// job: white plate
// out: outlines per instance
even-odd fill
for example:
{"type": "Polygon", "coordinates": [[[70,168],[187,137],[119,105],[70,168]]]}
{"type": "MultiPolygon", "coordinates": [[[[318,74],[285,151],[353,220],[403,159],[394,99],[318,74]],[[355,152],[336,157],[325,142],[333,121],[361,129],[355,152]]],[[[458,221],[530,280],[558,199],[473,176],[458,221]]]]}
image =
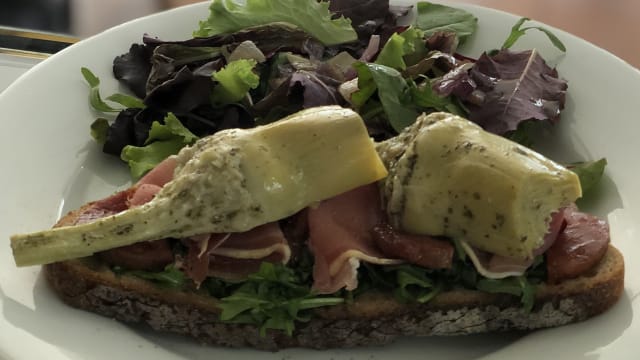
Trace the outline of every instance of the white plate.
{"type": "MultiPolygon", "coordinates": [[[[87,89],[79,70],[82,65],[90,68],[102,79],[104,95],[119,89],[111,74],[112,58],[126,51],[132,42],[139,42],[144,32],[168,39],[185,39],[208,12],[204,3],[140,19],[112,29],[68,48],[36,66],[0,95],[0,153],[3,159],[0,179],[0,291],[0,357],[15,359],[110,359],[127,358],[184,359],[236,358],[289,359],[303,357],[310,359],[365,359],[402,358],[463,359],[484,357],[493,359],[588,358],[633,358],[640,335],[639,303],[640,277],[627,276],[625,292],[620,302],[605,314],[583,323],[524,335],[488,335],[454,338],[404,339],[389,347],[319,352],[296,349],[273,354],[246,350],[232,350],[201,346],[183,338],[132,328],[102,317],[70,308],[62,304],[47,287],[38,267],[15,268],[9,245],[10,234],[48,228],[63,213],[91,199],[99,198],[127,185],[128,173],[117,159],[103,156],[90,138],[88,128],[95,116],[87,105],[87,89]]],[[[566,45],[569,51],[563,56],[539,34],[533,32],[517,44],[519,48],[537,47],[570,83],[567,106],[560,126],[545,141],[544,151],[561,161],[606,157],[609,163],[600,193],[600,201],[589,209],[610,220],[613,243],[624,252],[627,263],[627,274],[640,274],[640,191],[637,184],[640,173],[637,166],[640,147],[637,109],[640,91],[640,72],[605,51],[562,31],[554,30],[566,45]]],[[[499,47],[517,18],[505,13],[478,7],[456,5],[470,10],[480,19],[478,32],[463,51],[470,56],[477,56],[483,50],[499,47]]]]}

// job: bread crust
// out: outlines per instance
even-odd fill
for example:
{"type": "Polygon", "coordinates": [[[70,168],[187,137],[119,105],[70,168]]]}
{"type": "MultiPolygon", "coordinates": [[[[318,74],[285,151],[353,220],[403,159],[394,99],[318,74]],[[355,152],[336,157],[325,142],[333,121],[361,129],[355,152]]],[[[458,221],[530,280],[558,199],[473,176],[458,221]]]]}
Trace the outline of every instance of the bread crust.
{"type": "Polygon", "coordinates": [[[621,296],[624,288],[624,261],[620,252],[611,245],[604,258],[589,274],[554,285],[542,285],[537,292],[535,306],[529,314],[524,311],[517,297],[503,294],[492,294],[468,290],[456,290],[442,293],[426,304],[405,304],[397,302],[392,295],[375,292],[365,293],[349,304],[316,309],[310,322],[297,324],[294,334],[290,337],[280,331],[268,331],[266,336],[262,336],[254,325],[222,323],[218,318],[217,299],[199,293],[160,288],[147,281],[130,276],[117,276],[104,265],[93,257],[44,265],[45,275],[51,286],[61,299],[69,305],[128,323],[143,323],[158,331],[166,331],[190,336],[203,343],[233,347],[249,347],[272,351],[289,347],[328,348],[386,344],[401,336],[459,335],[500,331],[529,330],[559,326],[584,320],[601,313],[615,304],[621,296]]]}

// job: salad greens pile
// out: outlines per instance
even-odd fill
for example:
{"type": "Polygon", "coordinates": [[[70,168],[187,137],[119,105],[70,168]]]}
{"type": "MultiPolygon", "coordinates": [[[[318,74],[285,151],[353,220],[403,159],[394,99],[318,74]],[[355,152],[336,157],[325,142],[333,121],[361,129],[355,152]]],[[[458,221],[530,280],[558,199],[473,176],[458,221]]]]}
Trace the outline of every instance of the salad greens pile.
{"type": "MultiPolygon", "coordinates": [[[[200,22],[193,38],[181,41],[167,41],[148,36],[114,59],[113,74],[132,95],[113,94],[103,99],[99,91],[100,80],[84,67],[81,72],[89,85],[89,103],[101,116],[91,125],[91,134],[103,147],[103,152],[121,157],[129,166],[133,177],[137,179],[165,158],[202,137],[228,128],[246,128],[268,123],[305,108],[334,104],[351,107],[363,117],[371,137],[379,141],[395,136],[424,112],[444,111],[464,116],[489,131],[528,145],[532,143],[531,129],[556,123],[564,106],[567,84],[544,60],[536,50],[512,51],[511,47],[529,29],[543,31],[560,51],[567,51],[558,38],[543,27],[523,27],[528,19],[518,20],[499,49],[486,51],[474,59],[456,53],[458,45],[472,37],[477,27],[477,17],[463,10],[426,2],[417,3],[414,20],[404,25],[413,7],[390,5],[388,0],[332,0],[328,2],[289,0],[248,0],[242,4],[227,0],[212,0],[208,19],[200,22]]],[[[258,272],[241,284],[209,278],[200,289],[221,299],[222,320],[258,324],[262,330],[279,329],[291,334],[295,321],[307,321],[312,308],[351,301],[359,293],[373,288],[394,293],[400,301],[427,302],[439,292],[457,286],[519,296],[526,310],[532,309],[536,284],[543,282],[545,277],[542,257],[524,276],[498,280],[482,279],[462,251],[456,250],[457,258],[451,271],[434,271],[411,265],[381,267],[363,264],[359,272],[360,287],[354,292],[341,291],[330,296],[318,296],[310,290],[311,267],[298,264],[294,267],[264,263],[258,272]]],[[[118,271],[145,278],[165,286],[184,288],[188,280],[179,270],[169,267],[158,273],[118,271]]],[[[605,159],[594,162],[574,164],[571,168],[579,174],[585,191],[592,187],[603,173],[605,159]]]]}
{"type": "Polygon", "coordinates": [[[127,53],[114,59],[113,75],[136,96],[113,94],[102,100],[99,91],[99,80],[86,68],[82,72],[90,87],[90,103],[96,111],[106,114],[91,127],[95,139],[103,143],[103,151],[120,157],[129,164],[135,179],[178,148],[177,143],[189,144],[194,138],[208,135],[227,128],[250,127],[271,122],[304,108],[334,104],[353,107],[364,119],[371,135],[378,141],[396,135],[422,112],[445,111],[464,116],[495,133],[508,136],[527,128],[527,123],[536,122],[547,124],[557,122],[565,101],[567,85],[536,51],[512,51],[507,49],[530,28],[544,31],[558,48],[565,49],[560,41],[547,30],[539,27],[523,27],[527,19],[519,20],[500,50],[483,53],[476,60],[456,54],[457,45],[471,37],[477,28],[477,18],[463,10],[426,2],[417,3],[414,20],[405,25],[411,6],[391,6],[387,0],[334,0],[327,2],[284,0],[249,0],[243,5],[227,0],[216,0],[211,3],[209,17],[201,22],[192,39],[181,41],[167,41],[145,36],[142,44],[133,44],[127,53]],[[154,123],[164,124],[165,119],[177,119],[189,133],[186,137],[172,125],[172,138],[158,136],[151,130],[154,123]],[[115,111],[117,117],[110,122],[104,118],[115,111]]]}

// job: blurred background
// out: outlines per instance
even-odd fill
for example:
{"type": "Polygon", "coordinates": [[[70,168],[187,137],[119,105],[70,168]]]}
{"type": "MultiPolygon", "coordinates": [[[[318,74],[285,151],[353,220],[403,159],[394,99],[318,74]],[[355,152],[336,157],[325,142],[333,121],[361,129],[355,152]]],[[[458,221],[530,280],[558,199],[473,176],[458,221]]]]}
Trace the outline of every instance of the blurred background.
{"type": "Polygon", "coordinates": [[[18,28],[45,31],[64,34],[82,38],[90,36],[120,23],[159,11],[191,3],[197,1],[168,0],[36,0],[0,0],[0,25],[18,28]]]}
{"type": "MultiPolygon", "coordinates": [[[[640,13],[640,0],[560,0],[448,0],[452,3],[472,3],[509,12],[541,21],[579,36],[615,54],[640,69],[640,48],[636,39],[640,38],[640,26],[636,19],[640,13]]],[[[0,0],[0,26],[42,31],[66,35],[76,38],[84,38],[121,23],[145,15],[195,2],[195,0],[0,0]]],[[[8,36],[0,30],[0,47],[19,48],[30,50],[28,46],[45,47],[42,51],[55,52],[55,44],[22,44],[20,39],[8,36]],[[54,47],[48,50],[46,46],[54,47]]]]}

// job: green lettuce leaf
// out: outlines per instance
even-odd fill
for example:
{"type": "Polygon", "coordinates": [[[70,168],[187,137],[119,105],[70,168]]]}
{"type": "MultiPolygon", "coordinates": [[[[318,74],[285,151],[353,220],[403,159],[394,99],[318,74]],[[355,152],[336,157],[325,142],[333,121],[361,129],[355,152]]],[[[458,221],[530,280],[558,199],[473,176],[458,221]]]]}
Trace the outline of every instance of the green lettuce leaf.
{"type": "Polygon", "coordinates": [[[328,2],[289,0],[247,0],[243,4],[232,0],[213,0],[210,6],[210,14],[208,19],[199,23],[199,29],[194,32],[194,37],[207,37],[219,34],[230,33],[250,27],[278,22],[283,22],[299,27],[326,45],[333,45],[357,40],[357,34],[351,25],[351,21],[343,17],[332,19],[328,2]]]}
{"type": "Polygon", "coordinates": [[[198,138],[185,127],[174,114],[170,113],[164,118],[164,125],[156,121],[153,122],[147,139],[144,146],[140,147],[128,145],[123,148],[121,155],[122,160],[128,163],[133,179],[139,178],[169,156],[178,153],[180,149],[195,142],[198,138]]]}
{"type": "Polygon", "coordinates": [[[456,33],[461,42],[476,31],[477,25],[477,18],[470,13],[461,9],[454,8],[443,5],[426,2],[418,2],[417,7],[417,15],[415,25],[424,31],[426,37],[440,31],[456,33]]]}
{"type": "Polygon", "coordinates": [[[413,103],[421,108],[447,112],[465,117],[467,114],[456,104],[451,96],[441,96],[435,93],[432,89],[431,82],[429,79],[425,79],[424,82],[419,85],[412,81],[408,82],[413,103]]]}
{"type": "Polygon", "coordinates": [[[414,27],[411,27],[401,33],[394,33],[386,43],[378,55],[375,62],[379,64],[391,67],[400,70],[405,70],[407,66],[404,57],[408,55],[413,55],[417,53],[422,53],[426,51],[425,44],[423,40],[424,35],[423,31],[414,27]]]}
{"type": "Polygon", "coordinates": [[[212,78],[218,82],[214,88],[211,98],[213,103],[217,105],[224,105],[237,102],[243,98],[249,90],[257,88],[260,83],[260,77],[253,70],[257,62],[252,59],[240,59],[231,62],[222,69],[212,73],[212,78]]]}
{"type": "Polygon", "coordinates": [[[378,64],[358,62],[354,64],[358,74],[358,86],[359,90],[353,93],[351,97],[352,102],[358,107],[363,105],[377,90],[378,96],[391,125],[395,131],[399,133],[407,126],[415,122],[418,112],[409,105],[411,101],[411,96],[409,86],[400,72],[390,67],[378,64]]]}
{"type": "Polygon", "coordinates": [[[607,160],[604,158],[595,161],[579,162],[567,165],[567,168],[577,174],[579,178],[582,189],[583,194],[588,192],[595,187],[602,177],[604,173],[605,168],[607,164],[607,160]]]}

